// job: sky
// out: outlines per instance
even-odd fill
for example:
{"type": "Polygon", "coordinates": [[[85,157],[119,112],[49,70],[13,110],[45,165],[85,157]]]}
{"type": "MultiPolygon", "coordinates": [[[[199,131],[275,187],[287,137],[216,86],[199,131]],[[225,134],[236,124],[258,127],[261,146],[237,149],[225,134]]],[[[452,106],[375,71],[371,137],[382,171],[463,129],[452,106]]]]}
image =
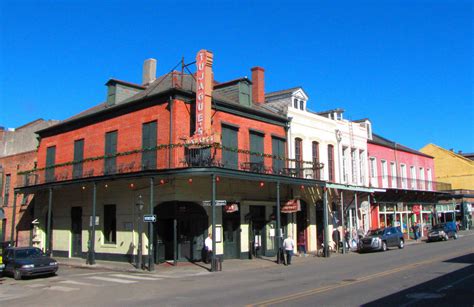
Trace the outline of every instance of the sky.
{"type": "Polygon", "coordinates": [[[106,97],[106,83],[110,77],[141,84],[143,61],[148,58],[157,58],[157,75],[168,73],[184,57],[187,62],[192,62],[200,48],[214,52],[214,73],[216,81],[224,81],[251,75],[250,68],[258,65],[265,69],[265,92],[301,86],[309,96],[308,107],[316,112],[343,107],[346,119],[370,118],[375,133],[414,149],[419,149],[430,142],[455,151],[474,152],[474,2],[469,0],[303,1],[128,1],[81,1],[77,0],[21,1],[2,0],[0,4],[0,126],[14,129],[38,118],[63,120],[104,101],[106,97]]]}

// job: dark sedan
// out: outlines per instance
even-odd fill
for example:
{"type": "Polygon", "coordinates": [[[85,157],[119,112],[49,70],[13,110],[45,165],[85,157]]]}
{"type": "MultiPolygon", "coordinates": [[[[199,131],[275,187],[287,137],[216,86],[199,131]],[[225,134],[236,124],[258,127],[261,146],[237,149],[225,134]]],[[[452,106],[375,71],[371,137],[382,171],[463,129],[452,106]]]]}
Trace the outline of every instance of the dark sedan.
{"type": "Polygon", "coordinates": [[[378,250],[385,251],[390,247],[397,247],[401,249],[404,247],[404,240],[403,235],[399,228],[395,227],[386,227],[388,228],[383,228],[369,231],[369,233],[359,241],[359,252],[370,251],[374,251],[378,250]]]}
{"type": "Polygon", "coordinates": [[[39,248],[29,247],[9,247],[4,250],[3,257],[3,262],[5,266],[4,273],[12,275],[16,280],[20,280],[25,276],[52,275],[56,273],[58,269],[58,265],[56,261],[43,253],[39,248]]]}

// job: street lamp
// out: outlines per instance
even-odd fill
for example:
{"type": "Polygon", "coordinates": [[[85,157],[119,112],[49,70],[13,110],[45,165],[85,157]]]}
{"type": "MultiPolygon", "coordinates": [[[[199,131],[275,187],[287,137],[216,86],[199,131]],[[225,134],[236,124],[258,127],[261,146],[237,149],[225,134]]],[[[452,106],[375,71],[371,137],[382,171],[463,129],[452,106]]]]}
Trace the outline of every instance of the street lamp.
{"type": "MultiPolygon", "coordinates": [[[[344,205],[343,190],[341,190],[340,202],[341,206],[341,217],[342,235],[341,242],[342,240],[342,251],[344,255],[346,252],[345,232],[344,231],[344,205]]],[[[336,128],[335,132],[337,143],[338,163],[339,182],[341,182],[341,176],[340,147],[340,143],[342,139],[342,134],[341,130],[337,129],[336,128]]]]}
{"type": "Polygon", "coordinates": [[[137,224],[138,228],[138,247],[137,258],[138,256],[137,263],[137,268],[142,268],[142,239],[141,218],[141,210],[142,212],[144,206],[144,202],[142,198],[142,195],[140,194],[137,199],[136,206],[138,214],[137,224]]]}

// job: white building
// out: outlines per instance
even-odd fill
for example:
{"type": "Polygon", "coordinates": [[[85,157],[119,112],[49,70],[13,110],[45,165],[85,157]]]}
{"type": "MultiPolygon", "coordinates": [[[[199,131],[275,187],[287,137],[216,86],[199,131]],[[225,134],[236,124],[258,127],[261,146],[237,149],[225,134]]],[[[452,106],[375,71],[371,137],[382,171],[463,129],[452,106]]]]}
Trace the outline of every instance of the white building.
{"type": "MultiPolygon", "coordinates": [[[[334,183],[331,193],[332,202],[330,208],[333,225],[341,226],[343,224],[352,229],[362,226],[366,232],[370,227],[370,207],[367,201],[370,192],[368,170],[367,139],[371,137],[371,125],[370,120],[350,121],[343,118],[344,110],[338,109],[322,112],[315,112],[307,109],[308,96],[301,86],[285,90],[268,93],[265,100],[267,107],[278,111],[291,118],[291,124],[288,131],[288,157],[295,160],[293,167],[298,167],[298,161],[312,161],[322,163],[323,167],[319,170],[314,170],[303,168],[304,176],[308,178],[317,179],[334,183]],[[344,203],[345,213],[343,217],[340,213],[340,203],[344,203]],[[341,218],[344,218],[345,222],[341,224],[341,218]],[[359,212],[356,219],[355,211],[359,212]]],[[[316,204],[316,215],[317,233],[323,229],[318,216],[319,208],[316,204]]]]}

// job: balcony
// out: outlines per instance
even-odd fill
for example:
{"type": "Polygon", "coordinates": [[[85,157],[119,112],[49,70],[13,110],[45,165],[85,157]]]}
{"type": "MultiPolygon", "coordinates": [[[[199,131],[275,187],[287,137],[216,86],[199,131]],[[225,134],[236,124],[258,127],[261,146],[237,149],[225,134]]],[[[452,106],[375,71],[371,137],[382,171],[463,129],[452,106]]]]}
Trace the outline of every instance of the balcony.
{"type": "Polygon", "coordinates": [[[160,145],[155,148],[134,150],[126,152],[122,152],[109,156],[102,156],[86,158],[81,161],[73,161],[57,164],[53,166],[18,173],[23,176],[23,183],[18,187],[25,187],[42,184],[106,176],[164,170],[175,170],[199,168],[220,168],[252,173],[275,175],[307,179],[319,179],[319,174],[324,164],[304,161],[297,161],[283,157],[279,157],[268,154],[233,148],[227,148],[217,143],[212,145],[188,145],[182,144],[160,145]]]}
{"type": "Polygon", "coordinates": [[[434,191],[445,191],[451,189],[451,184],[447,183],[433,181],[414,179],[404,177],[386,176],[380,176],[376,177],[372,177],[370,181],[372,187],[386,188],[401,189],[411,190],[434,191]]]}

